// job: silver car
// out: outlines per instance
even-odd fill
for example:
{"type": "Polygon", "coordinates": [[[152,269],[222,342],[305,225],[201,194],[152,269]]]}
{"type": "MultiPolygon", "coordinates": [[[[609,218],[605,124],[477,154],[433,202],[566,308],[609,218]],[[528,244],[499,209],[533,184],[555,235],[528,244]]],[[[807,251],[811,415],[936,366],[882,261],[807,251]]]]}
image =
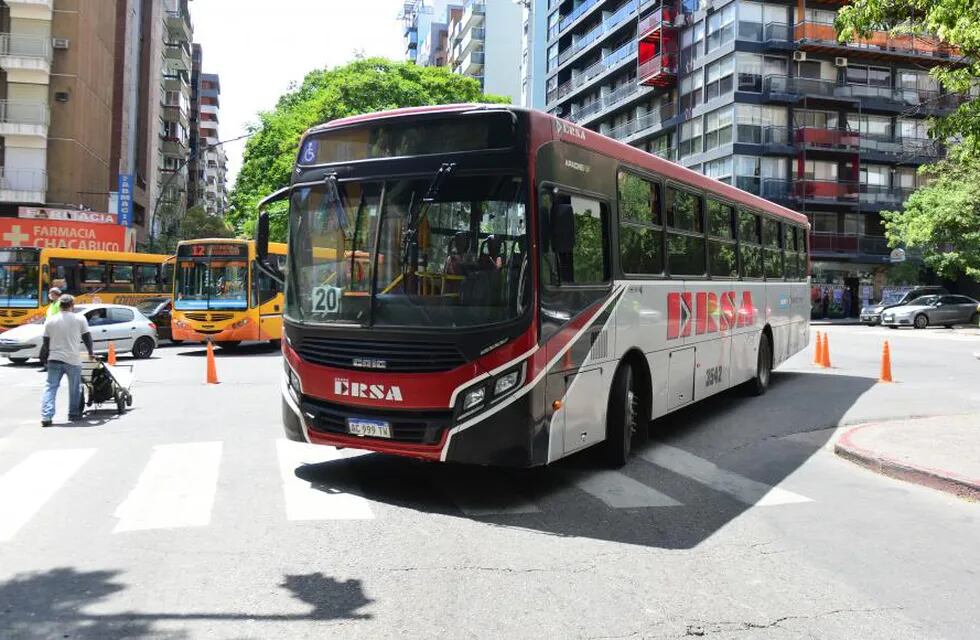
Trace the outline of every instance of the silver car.
{"type": "Polygon", "coordinates": [[[959,295],[927,295],[919,297],[905,305],[887,309],[882,315],[882,324],[891,328],[896,328],[900,326],[911,326],[918,329],[923,329],[931,325],[940,325],[949,328],[957,324],[978,324],[978,301],[968,297],[959,295]]]}
{"type": "MultiPolygon", "coordinates": [[[[149,358],[157,345],[156,326],[134,307],[110,304],[87,304],[76,306],[75,312],[85,315],[90,328],[95,353],[104,353],[108,351],[110,343],[114,343],[117,353],[130,353],[136,358],[149,358]]],[[[0,334],[0,356],[8,358],[12,363],[21,364],[32,358],[39,358],[43,337],[43,321],[19,326],[0,334]]]]}

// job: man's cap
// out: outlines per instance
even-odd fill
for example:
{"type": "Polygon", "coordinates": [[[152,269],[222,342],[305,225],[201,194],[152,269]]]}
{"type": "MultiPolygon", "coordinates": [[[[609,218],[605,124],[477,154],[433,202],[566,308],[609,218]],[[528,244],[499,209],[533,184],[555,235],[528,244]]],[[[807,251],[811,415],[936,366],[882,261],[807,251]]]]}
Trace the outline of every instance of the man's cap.
{"type": "Polygon", "coordinates": [[[62,292],[61,292],[60,288],[56,287],[51,287],[49,290],[49,295],[61,295],[62,292]]]}
{"type": "Polygon", "coordinates": [[[74,296],[69,294],[65,294],[59,298],[59,305],[61,309],[66,309],[71,308],[74,304],[74,296]]]}

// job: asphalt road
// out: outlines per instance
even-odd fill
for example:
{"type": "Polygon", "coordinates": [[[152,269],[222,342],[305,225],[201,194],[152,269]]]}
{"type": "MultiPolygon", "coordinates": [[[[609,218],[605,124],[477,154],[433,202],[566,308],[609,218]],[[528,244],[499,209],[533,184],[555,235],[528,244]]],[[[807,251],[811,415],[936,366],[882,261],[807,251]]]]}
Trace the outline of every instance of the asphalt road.
{"type": "Polygon", "coordinates": [[[0,638],[488,638],[980,638],[980,505],[867,472],[831,454],[835,427],[871,419],[980,412],[980,340],[937,330],[918,332],[834,326],[829,331],[833,370],[814,370],[804,352],[779,369],[769,395],[750,399],[731,391],[653,425],[655,439],[621,472],[602,471],[587,456],[531,472],[452,467],[289,443],[281,439],[278,392],[280,364],[277,352],[245,347],[237,354],[218,353],[218,386],[206,386],[203,349],[167,346],[136,366],[135,405],[124,417],[108,411],[74,428],[57,424],[67,413],[62,397],[55,428],[39,428],[40,375],[35,367],[0,365],[0,638]],[[896,385],[876,385],[882,338],[890,338],[896,385]]]}

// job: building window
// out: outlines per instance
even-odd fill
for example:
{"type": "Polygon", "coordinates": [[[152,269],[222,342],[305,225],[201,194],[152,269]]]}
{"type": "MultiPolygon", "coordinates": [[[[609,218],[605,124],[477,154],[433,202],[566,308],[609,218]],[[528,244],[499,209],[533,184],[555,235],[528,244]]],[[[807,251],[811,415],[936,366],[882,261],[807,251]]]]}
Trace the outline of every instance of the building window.
{"type": "Polygon", "coordinates": [[[849,236],[864,235],[863,226],[864,214],[845,213],[843,216],[843,234],[849,236]]]}
{"type": "Polygon", "coordinates": [[[548,48],[547,55],[547,71],[549,72],[557,68],[558,64],[558,44],[556,43],[548,48]]]}
{"type": "Polygon", "coordinates": [[[733,156],[722,158],[704,163],[703,168],[703,173],[707,176],[728,184],[732,183],[733,160],[733,156]]]}
{"type": "Polygon", "coordinates": [[[833,25],[835,21],[836,15],[835,11],[830,10],[807,8],[805,11],[805,19],[806,21],[820,24],[833,25]]]}
{"type": "Polygon", "coordinates": [[[737,89],[740,91],[757,92],[761,92],[762,88],[762,71],[763,65],[762,56],[758,54],[740,52],[736,54],[737,58],[738,80],[737,89]]]}
{"type": "Polygon", "coordinates": [[[702,152],[702,139],[703,127],[701,117],[696,117],[681,124],[678,148],[678,154],[680,158],[702,152]]]}
{"type": "Polygon", "coordinates": [[[703,56],[703,46],[705,25],[704,20],[696,23],[689,29],[684,30],[681,34],[681,44],[680,59],[682,67],[687,68],[703,56]]]}
{"type": "Polygon", "coordinates": [[[864,136],[870,136],[889,140],[892,136],[892,129],[891,118],[884,116],[848,114],[847,119],[849,129],[860,132],[864,136]]]}
{"type": "Polygon", "coordinates": [[[733,132],[733,108],[730,106],[706,114],[704,118],[704,150],[708,151],[727,144],[731,144],[733,132]]]}
{"type": "Polygon", "coordinates": [[[852,65],[847,67],[846,72],[846,80],[849,85],[863,85],[888,88],[892,87],[891,71],[889,68],[858,65],[852,65]]]}
{"type": "Polygon", "coordinates": [[[786,178],[789,167],[789,162],[787,158],[747,156],[736,156],[735,163],[736,186],[751,193],[765,197],[775,197],[784,194],[787,183],[786,178]]]}
{"type": "Polygon", "coordinates": [[[832,181],[836,182],[838,178],[838,167],[837,162],[809,160],[803,161],[803,174],[801,177],[807,180],[818,181],[832,181]]]}
{"type": "Polygon", "coordinates": [[[837,129],[839,121],[838,113],[829,111],[803,110],[794,110],[793,118],[794,120],[794,125],[798,128],[837,129]]]}
{"type": "Polygon", "coordinates": [[[812,225],[814,233],[838,234],[838,218],[836,213],[819,212],[813,214],[812,225]]]}
{"type": "Polygon", "coordinates": [[[739,142],[755,144],[788,144],[787,125],[787,113],[785,108],[773,106],[763,106],[740,103],[736,105],[736,140],[739,142]]]}
{"type": "Polygon", "coordinates": [[[706,66],[706,79],[704,89],[705,101],[730,93],[733,89],[734,71],[734,63],[735,59],[734,55],[729,55],[706,66]]]}
{"type": "Polygon", "coordinates": [[[735,3],[730,3],[722,9],[708,16],[707,20],[706,35],[706,52],[709,53],[715,50],[734,39],[735,25],[735,3]]]}
{"type": "Polygon", "coordinates": [[[681,80],[680,87],[680,106],[682,110],[689,110],[701,104],[703,100],[703,71],[699,69],[694,72],[687,75],[681,80]]]}

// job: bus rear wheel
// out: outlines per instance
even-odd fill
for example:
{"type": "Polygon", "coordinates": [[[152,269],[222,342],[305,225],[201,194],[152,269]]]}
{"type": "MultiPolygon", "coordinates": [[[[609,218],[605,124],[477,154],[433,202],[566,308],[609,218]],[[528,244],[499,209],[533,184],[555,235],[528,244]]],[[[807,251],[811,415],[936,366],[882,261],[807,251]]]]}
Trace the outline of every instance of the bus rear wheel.
{"type": "Polygon", "coordinates": [[[649,405],[644,402],[637,378],[631,366],[627,363],[623,363],[618,368],[611,387],[607,411],[606,437],[602,447],[602,457],[605,464],[613,468],[620,468],[626,464],[634,442],[642,440],[649,426],[649,405]]]}
{"type": "Polygon", "coordinates": [[[751,395],[760,396],[766,393],[769,387],[771,379],[772,363],[772,345],[768,334],[763,333],[760,339],[757,361],[757,371],[755,377],[748,382],[748,389],[751,395]]]}

